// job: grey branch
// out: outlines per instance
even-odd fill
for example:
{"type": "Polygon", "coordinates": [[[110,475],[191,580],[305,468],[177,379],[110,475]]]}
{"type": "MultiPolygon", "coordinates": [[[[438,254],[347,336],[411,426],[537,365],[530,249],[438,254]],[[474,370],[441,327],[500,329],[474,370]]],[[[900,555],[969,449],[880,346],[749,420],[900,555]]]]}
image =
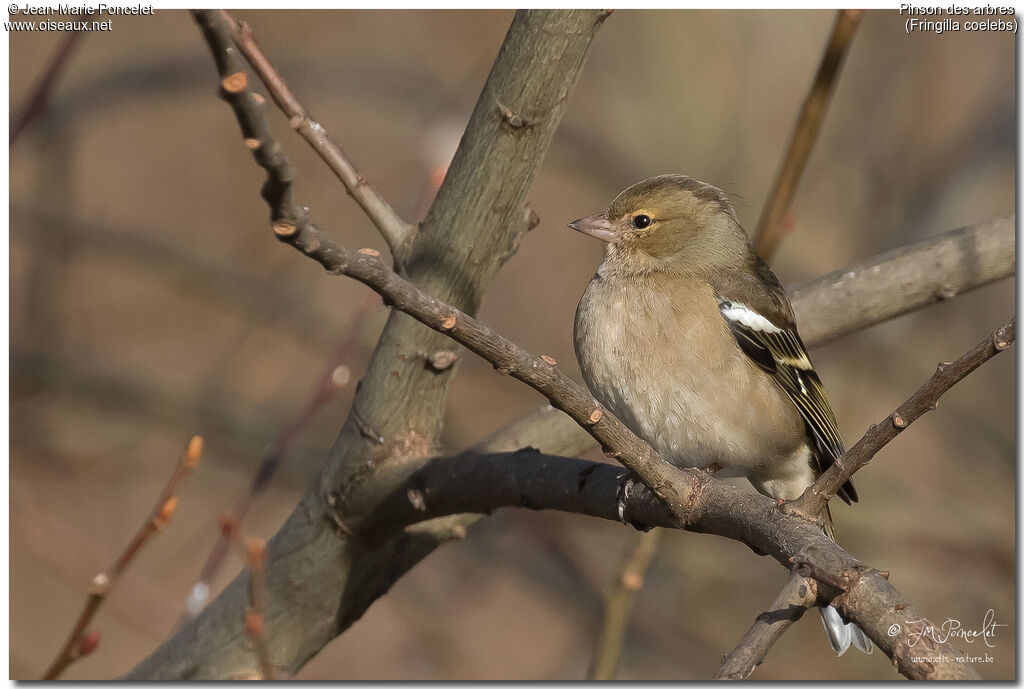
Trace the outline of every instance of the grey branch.
{"type": "Polygon", "coordinates": [[[950,231],[886,253],[791,289],[790,294],[803,339],[808,346],[815,346],[932,303],[951,299],[962,292],[1014,274],[1015,268],[1015,215],[1010,215],[950,231]]]}
{"type": "MultiPolygon", "coordinates": [[[[355,408],[319,481],[271,543],[267,585],[272,591],[273,644],[289,667],[295,669],[353,621],[404,572],[441,543],[466,533],[462,517],[447,517],[411,528],[369,547],[339,539],[325,526],[328,504],[342,506],[341,518],[358,518],[370,512],[388,492],[405,479],[436,437],[448,374],[425,372],[415,362],[415,351],[433,351],[442,341],[405,319],[392,316],[355,403],[355,408]],[[297,588],[291,583],[297,578],[310,584],[297,588]],[[338,491],[332,501],[325,501],[327,491],[338,491]],[[411,352],[396,364],[395,353],[411,352]],[[361,468],[374,464],[371,475],[361,468]]],[[[541,68],[570,67],[554,84],[548,71],[542,91],[563,104],[565,90],[572,84],[597,23],[593,13],[519,13],[482,95],[460,152],[417,239],[406,271],[412,281],[438,298],[417,290],[400,296],[437,309],[446,302],[473,312],[487,281],[507,254],[511,224],[520,213],[525,187],[558,119],[516,116],[539,96],[514,81],[513,75],[532,75],[541,68]],[[439,240],[437,227],[445,227],[446,251],[467,251],[469,255],[440,261],[426,249],[439,240]],[[500,220],[505,233],[480,234],[475,228],[490,225],[492,208],[509,209],[500,220]],[[550,60],[543,41],[563,41],[557,52],[565,54],[566,44],[583,46],[563,60],[550,60]],[[544,30],[541,21],[577,22],[577,29],[544,30]],[[502,193],[506,202],[498,206],[481,199],[480,184],[488,197],[502,193]],[[511,176],[524,186],[509,185],[508,163],[521,172],[511,176]],[[416,260],[416,246],[421,244],[430,261],[416,260]],[[543,129],[546,140],[530,141],[529,135],[543,129]],[[523,154],[522,141],[532,144],[530,157],[523,154]],[[481,181],[473,182],[473,173],[482,171],[481,181]],[[520,136],[508,136],[510,128],[520,136]]],[[[250,664],[231,613],[241,605],[237,580],[207,610],[136,669],[132,677],[227,677],[250,664]]],[[[300,226],[289,237],[328,263],[344,258],[345,273],[359,271],[368,281],[399,279],[371,255],[311,242],[324,239],[315,227],[300,226]]],[[[486,331],[464,327],[475,323],[451,309],[420,313],[439,329],[455,317],[450,329],[469,339],[486,331]]]]}
{"type": "MultiPolygon", "coordinates": [[[[359,388],[351,412],[317,481],[268,545],[267,580],[268,641],[286,674],[292,673],[355,620],[403,574],[440,544],[464,536],[467,519],[457,516],[414,526],[375,549],[339,537],[328,515],[340,509],[344,515],[364,513],[400,481],[439,441],[448,388],[455,366],[439,372],[424,365],[422,354],[451,346],[449,340],[397,312],[390,317],[359,388]]],[[[524,201],[533,175],[551,142],[595,34],[607,13],[595,11],[521,11],[517,12],[435,202],[412,242],[404,272],[411,282],[469,313],[475,312],[489,283],[523,231],[524,201]]],[[[240,620],[246,597],[243,580],[237,578],[209,606],[130,673],[133,678],[221,678],[251,672],[255,666],[240,620]]],[[[230,35],[204,33],[220,66],[231,45],[230,35]]]]}
{"type": "Polygon", "coordinates": [[[801,618],[805,611],[815,605],[817,598],[817,581],[792,573],[783,588],[767,610],[759,615],[751,627],[740,640],[736,647],[725,655],[722,664],[712,679],[745,680],[763,660],[771,647],[791,625],[801,618]]]}
{"type": "Polygon", "coordinates": [[[864,435],[850,450],[825,472],[795,501],[786,507],[810,517],[820,514],[827,502],[836,492],[855,472],[863,467],[888,443],[915,421],[929,411],[935,409],[941,396],[957,383],[995,355],[1007,349],[1015,340],[1015,317],[1007,322],[952,363],[944,362],[939,364],[935,373],[925,384],[891,414],[877,424],[872,425],[864,435]]]}
{"type": "MultiPolygon", "coordinates": [[[[694,502],[684,524],[647,487],[636,482],[624,495],[624,520],[640,528],[662,526],[718,535],[738,540],[772,557],[788,568],[796,561],[837,586],[818,586],[818,599],[836,606],[844,617],[858,624],[906,677],[918,679],[963,679],[979,677],[967,663],[928,661],[921,658],[954,658],[962,654],[950,644],[916,638],[907,620],[922,620],[922,625],[932,624],[889,583],[887,573],[866,566],[824,535],[817,524],[779,509],[771,498],[712,479],[702,487],[700,499],[694,502]]],[[[425,461],[406,483],[396,488],[371,517],[363,535],[373,543],[406,524],[463,512],[488,514],[501,507],[560,510],[618,521],[622,482],[629,479],[623,467],[577,459],[547,455],[529,449],[504,454],[465,454],[425,461]],[[410,491],[416,492],[416,500],[410,500],[410,491]]]]}

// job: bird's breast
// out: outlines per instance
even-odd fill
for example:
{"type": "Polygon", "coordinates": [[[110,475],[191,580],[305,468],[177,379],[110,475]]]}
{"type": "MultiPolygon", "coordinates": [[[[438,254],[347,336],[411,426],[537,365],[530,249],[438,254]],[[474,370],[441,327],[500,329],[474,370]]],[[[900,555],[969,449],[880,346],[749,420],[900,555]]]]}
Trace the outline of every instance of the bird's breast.
{"type": "Polygon", "coordinates": [[[584,380],[595,397],[667,459],[683,466],[705,466],[719,462],[733,475],[745,475],[774,458],[792,454],[804,441],[803,425],[796,410],[780,388],[743,354],[722,318],[709,285],[679,279],[670,283],[595,276],[585,292],[576,313],[574,342],[584,380]]]}

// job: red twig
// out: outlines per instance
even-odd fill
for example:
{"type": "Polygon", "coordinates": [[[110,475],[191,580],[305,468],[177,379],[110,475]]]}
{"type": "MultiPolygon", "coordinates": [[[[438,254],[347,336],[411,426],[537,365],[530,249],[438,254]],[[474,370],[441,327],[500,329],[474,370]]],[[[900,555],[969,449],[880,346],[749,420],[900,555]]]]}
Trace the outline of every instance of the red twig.
{"type": "Polygon", "coordinates": [[[259,538],[250,538],[245,540],[244,548],[249,574],[248,583],[249,603],[245,618],[245,632],[253,643],[260,667],[263,680],[275,680],[275,671],[266,641],[264,612],[266,608],[266,575],[265,571],[266,555],[266,542],[259,538]]]}
{"type": "Polygon", "coordinates": [[[346,337],[340,341],[328,359],[314,386],[301,413],[280,431],[269,451],[264,455],[254,476],[248,493],[239,500],[231,513],[221,520],[221,533],[202,568],[199,579],[190,592],[183,619],[190,619],[200,611],[208,598],[211,584],[224,561],[233,532],[224,525],[233,524],[237,528],[243,522],[254,502],[262,493],[277,472],[291,445],[324,405],[330,401],[347,382],[348,370],[344,365],[350,358],[362,334],[367,318],[378,300],[374,293],[369,293],[359,307],[349,325],[346,337]]]}
{"type": "Polygon", "coordinates": [[[13,144],[29,123],[44,112],[49,102],[49,98],[62,72],[84,32],[75,30],[65,36],[55,52],[47,68],[36,81],[26,104],[10,127],[9,146],[13,144]]]}
{"type": "Polygon", "coordinates": [[[92,580],[87,601],[66,641],[43,676],[42,680],[52,680],[57,678],[75,661],[94,651],[99,642],[99,631],[88,629],[88,625],[127,567],[150,538],[170,521],[177,504],[177,490],[181,482],[198,463],[203,443],[201,436],[194,436],[187,445],[148,518],[114,563],[107,571],[97,574],[92,580]]]}

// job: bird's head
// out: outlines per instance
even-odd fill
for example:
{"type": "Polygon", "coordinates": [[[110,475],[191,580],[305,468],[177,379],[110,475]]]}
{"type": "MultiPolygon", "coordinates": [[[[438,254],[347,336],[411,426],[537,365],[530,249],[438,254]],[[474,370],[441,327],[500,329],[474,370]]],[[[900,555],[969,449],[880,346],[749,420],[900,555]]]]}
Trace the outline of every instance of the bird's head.
{"type": "Polygon", "coordinates": [[[653,177],[634,184],[620,193],[603,212],[568,223],[570,228],[607,242],[605,264],[618,271],[642,273],[664,270],[691,272],[706,272],[729,266],[746,259],[749,241],[737,220],[735,212],[727,196],[720,189],[687,176],[671,174],[653,177]]]}

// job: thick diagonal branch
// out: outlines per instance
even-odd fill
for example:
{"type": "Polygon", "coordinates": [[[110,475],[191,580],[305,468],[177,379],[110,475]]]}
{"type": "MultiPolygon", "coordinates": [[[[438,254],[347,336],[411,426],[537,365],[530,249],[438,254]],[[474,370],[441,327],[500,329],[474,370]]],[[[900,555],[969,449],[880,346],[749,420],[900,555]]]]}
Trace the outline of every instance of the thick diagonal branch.
{"type": "Polygon", "coordinates": [[[919,241],[861,261],[851,266],[794,287],[789,290],[802,338],[808,346],[817,346],[932,303],[949,300],[966,291],[1015,274],[1015,215],[980,222],[919,241]]]}
{"type": "MultiPolygon", "coordinates": [[[[415,468],[437,437],[450,373],[428,370],[421,357],[443,345],[443,337],[425,329],[407,317],[394,314],[387,325],[356,398],[354,408],[317,483],[271,542],[267,574],[275,655],[292,671],[352,622],[401,575],[441,543],[465,533],[463,517],[444,517],[409,527],[372,545],[351,539],[339,540],[326,521],[325,496],[328,490],[343,489],[343,518],[370,514],[415,468]]],[[[574,81],[602,14],[582,12],[519,12],[516,17],[435,204],[415,239],[404,273],[427,299],[474,313],[488,281],[514,246],[512,224],[521,227],[522,203],[533,172],[564,109],[565,96],[574,81]]],[[[245,597],[237,578],[208,609],[131,673],[136,678],[227,677],[253,667],[237,618],[245,597]]],[[[767,526],[763,514],[752,520],[744,514],[722,522],[734,539],[767,526]]],[[[278,236],[297,243],[323,236],[303,218],[292,227],[276,226],[278,236]]],[[[366,259],[392,275],[372,254],[344,251],[347,258],[366,259]]],[[[702,508],[712,525],[715,506],[695,498],[692,508],[702,508]]],[[[334,248],[309,245],[304,246],[311,253],[334,248]]],[[[444,318],[454,315],[458,324],[460,313],[445,309],[444,318]]],[[[225,45],[211,42],[216,55],[225,45]]],[[[811,531],[816,527],[788,516],[811,531]]]]}
{"type": "MultiPolygon", "coordinates": [[[[284,673],[293,673],[366,610],[394,581],[437,546],[466,532],[456,518],[415,526],[380,548],[368,549],[352,539],[339,539],[332,516],[339,507],[346,516],[365,513],[401,480],[416,460],[429,453],[439,442],[450,382],[457,365],[440,371],[426,365],[425,355],[452,346],[448,339],[400,313],[390,315],[355,397],[352,409],[316,481],[268,545],[267,571],[269,642],[284,673]]],[[[403,273],[411,283],[469,313],[475,312],[497,270],[511,254],[524,227],[524,203],[533,175],[549,146],[605,12],[528,10],[517,12],[434,204],[412,241],[403,273]]],[[[237,578],[198,616],[129,673],[131,678],[196,679],[251,675],[255,665],[240,619],[246,603],[244,580],[237,578]]],[[[222,71],[226,53],[236,53],[229,32],[203,32],[222,71]]],[[[244,132],[250,124],[242,118],[263,113],[234,109],[244,132]]],[[[275,223],[278,232],[289,232],[285,224],[275,223]]],[[[199,21],[211,20],[202,12],[199,21]]]]}
{"type": "MultiPolygon", "coordinates": [[[[635,483],[629,492],[620,490],[628,472],[617,466],[523,450],[504,454],[466,454],[427,461],[385,500],[371,518],[364,536],[372,541],[413,522],[467,512],[488,514],[502,507],[559,510],[619,521],[621,507],[625,520],[641,529],[659,526],[713,534],[738,540],[772,557],[788,569],[794,561],[805,564],[839,587],[818,586],[819,603],[829,601],[849,620],[855,622],[907,677],[921,679],[978,678],[977,673],[966,663],[951,660],[962,654],[953,645],[932,640],[921,646],[906,620],[927,620],[888,580],[888,574],[866,566],[825,536],[817,524],[778,509],[771,498],[711,478],[703,488],[704,499],[692,504],[684,524],[645,486],[635,483]]],[[[782,633],[778,628],[768,634],[782,633]]]]}

